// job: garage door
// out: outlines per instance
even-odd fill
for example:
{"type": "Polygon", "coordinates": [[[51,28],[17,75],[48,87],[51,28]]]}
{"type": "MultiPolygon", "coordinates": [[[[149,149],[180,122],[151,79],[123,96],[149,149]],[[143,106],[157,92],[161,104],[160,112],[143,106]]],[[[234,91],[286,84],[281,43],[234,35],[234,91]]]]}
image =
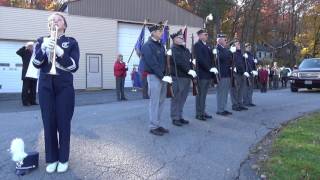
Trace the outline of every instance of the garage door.
{"type": "MultiPolygon", "coordinates": [[[[123,54],[124,60],[127,62],[138,38],[140,34],[142,27],[142,25],[131,24],[125,23],[119,23],[118,30],[118,52],[122,54],[123,54]]],[[[134,52],[128,65],[129,70],[128,71],[125,83],[125,87],[132,87],[131,77],[130,74],[134,66],[138,66],[139,62],[139,58],[136,54],[135,52],[134,52]]],[[[150,35],[150,34],[146,27],[145,34],[145,41],[146,43],[147,39],[150,35]]]]}
{"type": "Polygon", "coordinates": [[[22,66],[22,61],[20,57],[15,52],[25,44],[24,42],[10,41],[1,41],[0,39],[0,83],[1,86],[0,93],[2,93],[21,92],[22,86],[21,76],[22,66]]]}

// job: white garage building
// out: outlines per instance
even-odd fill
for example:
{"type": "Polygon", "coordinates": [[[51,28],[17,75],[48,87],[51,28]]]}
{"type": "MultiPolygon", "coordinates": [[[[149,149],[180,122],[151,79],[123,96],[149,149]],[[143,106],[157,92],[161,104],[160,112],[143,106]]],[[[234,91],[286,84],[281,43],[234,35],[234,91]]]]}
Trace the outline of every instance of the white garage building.
{"type": "MultiPolygon", "coordinates": [[[[113,68],[114,62],[118,53],[124,54],[124,60],[128,60],[142,28],[142,23],[145,18],[149,18],[151,23],[155,23],[167,18],[172,32],[174,32],[188,24],[188,38],[187,45],[190,49],[191,33],[196,34],[196,31],[202,26],[203,20],[199,17],[184,10],[165,0],[131,0],[130,2],[136,4],[128,4],[126,0],[80,0],[63,5],[62,11],[64,11],[68,24],[66,35],[75,37],[78,40],[81,54],[80,57],[79,69],[74,75],[74,84],[76,89],[115,89],[115,82],[113,74],[113,68]],[[130,11],[125,8],[137,8],[130,11]],[[110,13],[106,14],[107,10],[110,13]],[[120,4],[125,3],[126,5],[120,4]]],[[[21,92],[22,81],[21,80],[21,72],[22,62],[16,51],[28,41],[35,41],[38,37],[47,35],[47,18],[52,12],[37,10],[6,7],[0,7],[0,93],[21,92]]],[[[129,64],[129,69],[126,81],[126,87],[131,86],[130,73],[133,66],[139,64],[139,59],[134,52],[132,58],[129,64]]],[[[145,39],[147,40],[149,33],[147,29],[145,39]]]]}

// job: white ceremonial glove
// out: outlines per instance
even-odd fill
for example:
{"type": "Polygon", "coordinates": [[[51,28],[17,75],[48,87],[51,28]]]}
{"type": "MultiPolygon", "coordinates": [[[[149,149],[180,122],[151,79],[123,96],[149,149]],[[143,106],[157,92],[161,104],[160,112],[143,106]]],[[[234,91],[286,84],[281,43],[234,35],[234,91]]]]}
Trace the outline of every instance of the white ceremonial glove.
{"type": "Polygon", "coordinates": [[[259,72],[255,71],[250,72],[255,76],[259,75],[258,74],[258,73],[259,72]]]}
{"type": "Polygon", "coordinates": [[[237,72],[237,70],[235,66],[233,70],[236,74],[237,72]]]}
{"type": "Polygon", "coordinates": [[[194,59],[191,61],[193,65],[196,65],[196,59],[194,59]]]}
{"type": "Polygon", "coordinates": [[[217,49],[213,49],[212,53],[215,55],[217,54],[217,49]]]}
{"type": "Polygon", "coordinates": [[[234,53],[236,52],[236,47],[235,46],[231,46],[230,49],[231,52],[234,53]]]}
{"type": "Polygon", "coordinates": [[[247,72],[245,72],[244,75],[245,76],[248,78],[249,76],[250,78],[250,74],[247,72]]]}
{"type": "Polygon", "coordinates": [[[254,63],[257,64],[258,62],[258,60],[256,59],[254,59],[254,63]]]}
{"type": "Polygon", "coordinates": [[[195,71],[193,70],[189,70],[188,73],[190,75],[194,78],[198,76],[197,75],[195,71]]]}
{"type": "Polygon", "coordinates": [[[167,54],[168,56],[172,56],[172,50],[170,49],[168,49],[167,54]]]}
{"type": "Polygon", "coordinates": [[[217,69],[217,68],[214,67],[209,70],[209,71],[213,73],[218,74],[219,73],[217,69]]]}
{"type": "Polygon", "coordinates": [[[56,54],[58,57],[62,57],[64,53],[64,51],[60,46],[56,45],[56,54]]]}
{"type": "Polygon", "coordinates": [[[46,48],[47,49],[51,52],[52,52],[55,45],[55,43],[53,39],[54,38],[50,38],[47,37],[43,38],[43,43],[41,44],[41,48],[43,52],[46,52],[46,48]]]}
{"type": "Polygon", "coordinates": [[[248,58],[248,54],[246,53],[242,56],[246,59],[248,58]]]}
{"type": "Polygon", "coordinates": [[[162,79],[162,81],[166,82],[170,84],[173,82],[171,77],[169,76],[164,76],[162,79]]]}

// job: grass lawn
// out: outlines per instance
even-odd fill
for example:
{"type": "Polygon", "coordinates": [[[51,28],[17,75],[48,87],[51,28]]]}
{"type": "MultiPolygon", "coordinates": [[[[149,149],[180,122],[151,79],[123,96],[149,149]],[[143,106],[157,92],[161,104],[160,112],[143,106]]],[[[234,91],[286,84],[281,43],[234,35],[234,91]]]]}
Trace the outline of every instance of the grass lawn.
{"type": "Polygon", "coordinates": [[[320,113],[316,113],[305,117],[295,122],[291,123],[281,131],[274,141],[270,155],[269,159],[267,160],[262,169],[265,171],[268,179],[277,180],[284,180],[288,179],[293,180],[300,180],[305,179],[316,180],[320,180],[320,113]]]}

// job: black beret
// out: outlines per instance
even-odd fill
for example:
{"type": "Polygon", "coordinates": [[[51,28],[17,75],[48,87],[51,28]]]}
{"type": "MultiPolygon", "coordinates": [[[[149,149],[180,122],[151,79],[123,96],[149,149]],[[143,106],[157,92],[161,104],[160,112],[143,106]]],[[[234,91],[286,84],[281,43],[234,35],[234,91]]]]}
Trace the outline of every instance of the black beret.
{"type": "Polygon", "coordinates": [[[181,28],[179,31],[170,35],[171,39],[173,39],[178,36],[183,35],[182,30],[181,28]]]}
{"type": "Polygon", "coordinates": [[[229,44],[229,46],[231,46],[235,45],[236,42],[240,42],[239,41],[238,39],[236,39],[232,40],[229,44]]]}
{"type": "Polygon", "coordinates": [[[201,29],[196,33],[199,35],[203,33],[207,33],[207,30],[205,29],[201,29]]]}
{"type": "Polygon", "coordinates": [[[217,34],[217,38],[226,38],[227,37],[226,34],[217,34]]]}
{"type": "Polygon", "coordinates": [[[163,25],[162,22],[157,23],[159,24],[154,24],[148,27],[148,28],[150,32],[150,33],[154,31],[161,30],[163,29],[163,25]]]}

